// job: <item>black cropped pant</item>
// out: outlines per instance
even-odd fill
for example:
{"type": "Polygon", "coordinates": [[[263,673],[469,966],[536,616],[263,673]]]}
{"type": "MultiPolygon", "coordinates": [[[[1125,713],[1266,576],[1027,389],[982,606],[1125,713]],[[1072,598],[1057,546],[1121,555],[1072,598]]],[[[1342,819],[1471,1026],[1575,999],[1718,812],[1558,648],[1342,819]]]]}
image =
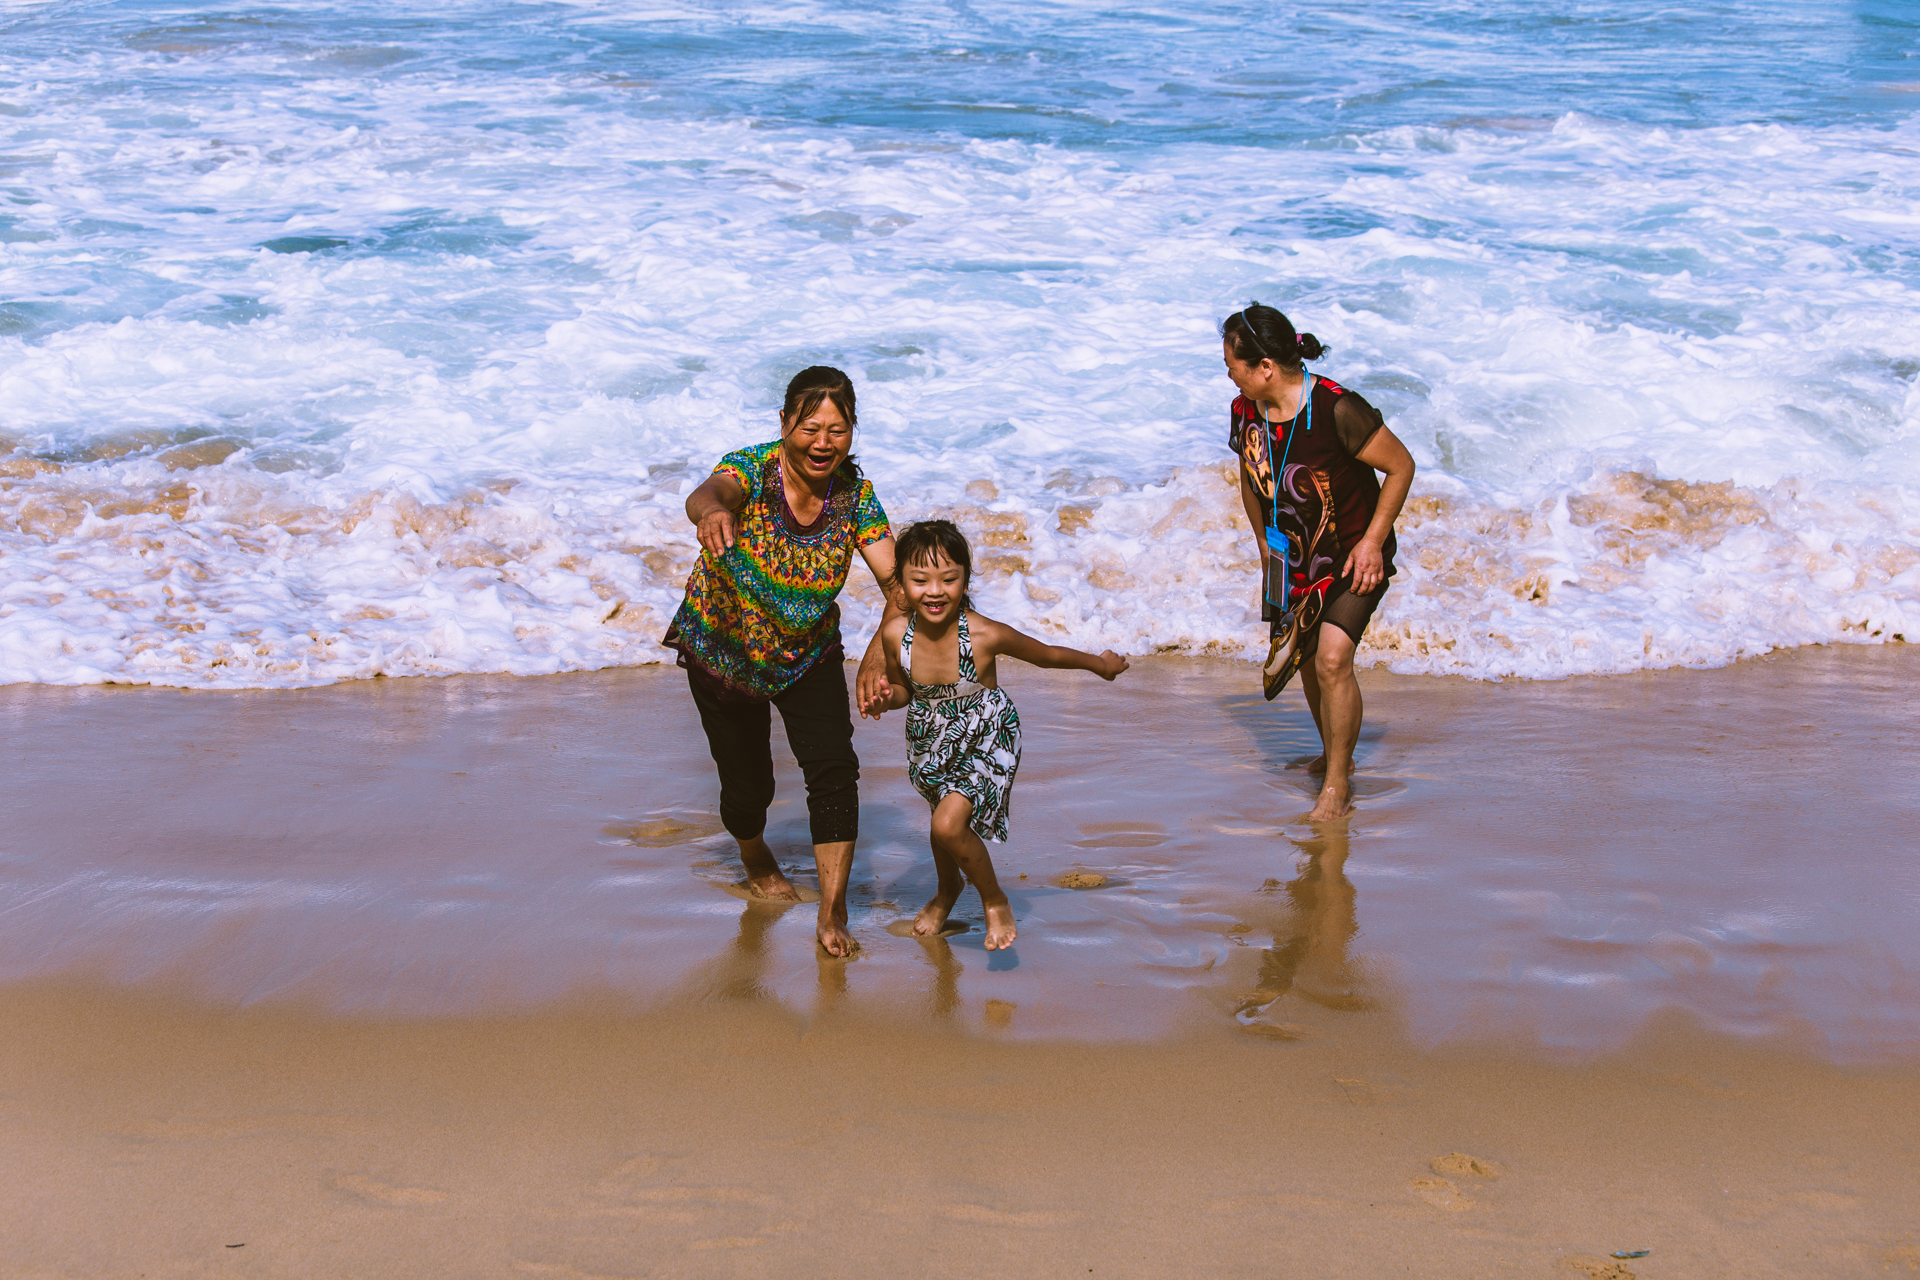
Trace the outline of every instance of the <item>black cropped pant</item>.
{"type": "MultiPolygon", "coordinates": [[[[853,727],[843,661],[836,650],[820,658],[802,677],[771,701],[779,709],[789,744],[805,778],[812,842],[822,844],[855,840],[858,827],[858,760],[852,744],[853,727]]],[[[775,789],[770,743],[770,705],[765,702],[724,700],[689,671],[689,683],[721,782],[720,815],[726,831],[743,842],[762,834],[775,789]]]]}

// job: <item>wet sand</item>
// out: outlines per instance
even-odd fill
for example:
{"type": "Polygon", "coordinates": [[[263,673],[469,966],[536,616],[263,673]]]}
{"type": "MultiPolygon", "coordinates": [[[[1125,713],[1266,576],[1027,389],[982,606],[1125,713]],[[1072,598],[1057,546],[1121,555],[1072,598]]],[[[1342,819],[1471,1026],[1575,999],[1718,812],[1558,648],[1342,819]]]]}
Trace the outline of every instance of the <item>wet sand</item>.
{"type": "MultiPolygon", "coordinates": [[[[299,692],[192,694],[143,689],[0,688],[6,742],[0,1142],[10,1174],[0,1253],[5,1275],[581,1275],[1194,1273],[1731,1276],[1879,1275],[1920,1269],[1911,1173],[1920,1150],[1920,881],[1912,867],[1915,651],[1900,647],[1800,651],[1717,671],[1494,685],[1370,674],[1359,811],[1343,827],[1308,829],[1310,725],[1295,693],[1267,707],[1244,664],[1148,659],[1113,688],[1070,673],[1013,673],[1028,737],[1010,844],[994,849],[1023,929],[1012,955],[985,953],[971,895],[957,914],[972,930],[928,943],[891,932],[930,891],[922,803],[905,785],[898,717],[860,727],[864,802],[851,963],[825,961],[811,945],[810,912],[740,902],[703,745],[677,672],[655,669],[552,678],[374,682],[299,692]]],[[[785,762],[769,839],[808,870],[798,776],[785,762]]]]}

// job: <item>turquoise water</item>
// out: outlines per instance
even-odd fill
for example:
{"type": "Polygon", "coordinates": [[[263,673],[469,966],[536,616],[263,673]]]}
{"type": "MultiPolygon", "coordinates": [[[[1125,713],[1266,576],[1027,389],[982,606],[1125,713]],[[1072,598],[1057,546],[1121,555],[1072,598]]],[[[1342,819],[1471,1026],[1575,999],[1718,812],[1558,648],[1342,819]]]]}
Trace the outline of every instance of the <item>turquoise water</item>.
{"type": "Polygon", "coordinates": [[[1276,20],[1270,6],[796,5],[199,6],[0,4],[0,459],[0,679],[280,686],[384,674],[560,670],[653,660],[693,552],[680,497],[723,451],[769,437],[777,389],[799,364],[838,362],[862,385],[861,456],[895,520],[948,511],[1004,551],[980,586],[986,609],[1037,631],[1131,651],[1241,652],[1258,643],[1247,539],[1228,480],[1216,323],[1252,296],[1283,307],[1334,347],[1321,370],[1375,399],[1423,466],[1401,571],[1369,654],[1401,669],[1532,676],[1723,662],[1787,644],[1910,637],[1920,619],[1920,477],[1914,464],[1920,345],[1920,19],[1898,5],[1353,5],[1276,20]]]}

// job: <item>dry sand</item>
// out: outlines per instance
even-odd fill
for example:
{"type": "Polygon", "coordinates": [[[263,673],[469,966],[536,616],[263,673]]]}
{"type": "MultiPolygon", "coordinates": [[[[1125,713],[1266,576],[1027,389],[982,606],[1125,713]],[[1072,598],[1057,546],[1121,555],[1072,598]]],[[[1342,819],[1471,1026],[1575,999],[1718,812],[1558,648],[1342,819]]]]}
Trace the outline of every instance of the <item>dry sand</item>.
{"type": "MultiPolygon", "coordinates": [[[[898,721],[861,728],[865,797],[852,963],[826,961],[812,948],[807,912],[738,901],[702,743],[671,671],[529,680],[406,681],[267,695],[19,688],[0,690],[7,745],[0,984],[0,1274],[8,1277],[857,1275],[1872,1276],[1920,1272],[1920,999],[1915,992],[1911,650],[1797,652],[1723,671],[1500,686],[1370,675],[1361,811],[1343,829],[1306,829],[1305,719],[1296,705],[1262,706],[1243,665],[1154,660],[1110,688],[1022,670],[1008,679],[1030,728],[1011,844],[996,851],[1023,925],[1014,957],[989,956],[974,931],[923,942],[889,932],[925,895],[924,808],[899,775],[898,721]],[[1071,874],[1105,875],[1100,888],[1057,888],[1071,874]]],[[[786,770],[775,847],[803,847],[804,818],[786,770]]]]}

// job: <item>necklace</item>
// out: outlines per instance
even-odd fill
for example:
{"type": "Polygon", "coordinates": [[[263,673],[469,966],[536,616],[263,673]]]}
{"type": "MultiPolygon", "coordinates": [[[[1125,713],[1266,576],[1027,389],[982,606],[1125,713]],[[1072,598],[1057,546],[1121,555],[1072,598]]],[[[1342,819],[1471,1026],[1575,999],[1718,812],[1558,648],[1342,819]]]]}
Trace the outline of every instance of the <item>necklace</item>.
{"type": "Polygon", "coordinates": [[[821,510],[812,523],[811,532],[800,524],[799,519],[786,499],[786,470],[784,458],[777,454],[774,460],[777,491],[773,496],[778,505],[779,526],[790,538],[804,544],[814,544],[827,534],[830,523],[827,518],[834,491],[835,475],[830,472],[826,492],[821,501],[821,510]]]}

